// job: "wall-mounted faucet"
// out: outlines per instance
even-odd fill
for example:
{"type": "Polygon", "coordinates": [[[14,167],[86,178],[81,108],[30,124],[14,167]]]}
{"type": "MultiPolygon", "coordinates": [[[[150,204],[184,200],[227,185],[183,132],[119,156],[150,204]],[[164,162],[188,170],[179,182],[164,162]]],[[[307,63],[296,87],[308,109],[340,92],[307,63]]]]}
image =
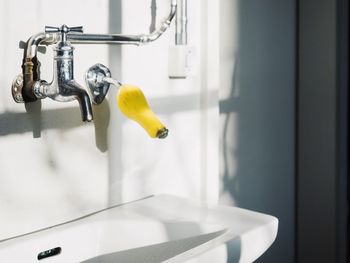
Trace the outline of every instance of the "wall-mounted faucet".
{"type": "Polygon", "coordinates": [[[149,43],[159,38],[169,27],[176,13],[177,4],[177,0],[171,0],[171,5],[170,12],[159,28],[150,34],[134,35],[104,34],[84,34],[81,27],[70,28],[65,25],[59,28],[55,27],[46,27],[44,32],[36,34],[29,38],[24,48],[24,53],[22,65],[22,74],[18,75],[13,82],[12,87],[12,94],[15,101],[19,103],[27,102],[31,102],[48,97],[58,101],[68,101],[76,99],[79,101],[83,121],[90,121],[93,119],[90,100],[88,95],[84,89],[74,80],[73,73],[73,48],[71,44],[77,43],[82,44],[132,44],[137,45],[149,43]],[[57,44],[54,48],[55,55],[54,60],[54,71],[52,83],[40,79],[40,63],[37,56],[39,46],[57,44]]]}
{"type": "Polygon", "coordinates": [[[48,97],[54,100],[62,102],[70,101],[75,99],[79,101],[83,121],[91,121],[93,118],[91,103],[88,94],[85,89],[74,80],[73,69],[73,54],[74,48],[67,40],[67,32],[83,32],[83,27],[68,27],[63,24],[60,28],[56,27],[45,27],[45,33],[60,33],[61,35],[60,41],[54,46],[54,56],[53,75],[53,79],[51,83],[47,83],[46,81],[42,80],[35,82],[33,86],[33,92],[37,99],[42,99],[48,97]]]}

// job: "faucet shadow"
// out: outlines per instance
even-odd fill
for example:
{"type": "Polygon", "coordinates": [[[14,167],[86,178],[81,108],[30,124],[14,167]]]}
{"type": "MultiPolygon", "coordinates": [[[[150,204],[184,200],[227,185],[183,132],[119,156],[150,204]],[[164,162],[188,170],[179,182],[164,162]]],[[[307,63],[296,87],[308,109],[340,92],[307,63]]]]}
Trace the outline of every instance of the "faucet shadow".
{"type": "Polygon", "coordinates": [[[156,0],[151,0],[151,23],[149,29],[149,33],[151,33],[155,31],[156,27],[157,10],[157,4],[156,0]]]}
{"type": "Polygon", "coordinates": [[[101,104],[97,105],[92,105],[93,112],[94,118],[95,137],[96,147],[102,152],[106,152],[108,149],[108,128],[110,120],[110,110],[109,103],[107,99],[105,99],[101,104]]]}
{"type": "MultiPolygon", "coordinates": [[[[31,132],[33,133],[33,138],[40,138],[42,130],[67,130],[83,126],[85,123],[81,121],[81,113],[79,107],[73,107],[58,109],[42,110],[41,103],[40,100],[32,103],[26,103],[25,106],[26,112],[5,112],[0,115],[0,136],[6,136],[16,134],[21,134],[31,132]]],[[[102,152],[106,152],[108,150],[107,133],[110,117],[109,102],[106,100],[98,106],[93,105],[93,112],[95,116],[94,122],[96,147],[102,152]]],[[[89,123],[87,125],[93,125],[89,123]]]]}
{"type": "Polygon", "coordinates": [[[41,111],[41,102],[36,102],[32,103],[29,103],[25,105],[27,112],[5,112],[0,115],[0,136],[4,136],[16,134],[21,134],[29,132],[33,132],[33,138],[39,138],[42,130],[46,130],[55,129],[62,130],[75,128],[83,125],[80,115],[80,109],[77,107],[72,107],[60,109],[56,109],[41,111]],[[68,115],[71,118],[67,118],[68,115]]]}
{"type": "Polygon", "coordinates": [[[31,103],[25,103],[25,107],[26,111],[27,112],[31,122],[32,126],[33,134],[33,138],[40,138],[41,136],[41,119],[42,117],[41,112],[41,108],[42,104],[40,99],[39,101],[38,101],[31,103]]]}

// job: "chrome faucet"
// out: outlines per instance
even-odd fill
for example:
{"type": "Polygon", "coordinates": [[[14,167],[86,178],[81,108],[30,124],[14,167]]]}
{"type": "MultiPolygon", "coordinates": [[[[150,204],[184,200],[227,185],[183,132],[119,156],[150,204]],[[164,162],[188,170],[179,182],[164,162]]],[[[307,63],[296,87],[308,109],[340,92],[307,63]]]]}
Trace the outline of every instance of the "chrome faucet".
{"type": "Polygon", "coordinates": [[[30,37],[26,43],[21,45],[24,49],[24,54],[22,64],[22,73],[15,78],[12,84],[12,95],[14,100],[18,103],[26,103],[31,102],[48,97],[54,100],[63,102],[77,99],[80,105],[80,107],[83,121],[92,121],[93,117],[90,99],[87,92],[74,80],[73,71],[73,46],[69,43],[88,44],[129,44],[138,45],[150,43],[158,39],[169,27],[176,13],[177,5],[177,0],[171,0],[170,12],[159,28],[149,34],[131,35],[109,34],[83,34],[83,27],[68,27],[64,25],[60,27],[46,27],[45,32],[41,32],[30,37]],[[52,45],[56,44],[54,48],[54,68],[53,79],[51,83],[45,81],[40,79],[40,63],[37,56],[37,52],[43,49],[43,45],[52,45]]]}
{"type": "Polygon", "coordinates": [[[81,85],[80,85],[74,80],[73,69],[73,54],[74,48],[67,40],[67,32],[83,32],[83,27],[68,27],[63,24],[60,28],[56,27],[45,27],[45,33],[61,33],[61,39],[53,48],[54,52],[53,79],[51,83],[47,83],[46,81],[42,80],[35,82],[33,88],[33,92],[37,99],[42,99],[48,97],[54,100],[62,102],[70,101],[75,99],[79,102],[83,121],[92,121],[93,117],[91,103],[88,94],[81,85]]]}

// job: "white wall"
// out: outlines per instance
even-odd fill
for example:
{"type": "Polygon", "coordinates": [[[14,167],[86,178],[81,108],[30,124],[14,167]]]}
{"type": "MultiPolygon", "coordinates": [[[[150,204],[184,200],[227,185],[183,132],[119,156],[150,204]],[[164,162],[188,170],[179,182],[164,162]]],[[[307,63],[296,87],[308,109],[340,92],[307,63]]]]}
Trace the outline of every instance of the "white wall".
{"type": "MultiPolygon", "coordinates": [[[[156,42],[142,47],[124,46],[118,51],[115,47],[111,47],[111,58],[118,54],[121,58],[119,63],[112,64],[113,71],[120,73],[120,79],[124,82],[138,85],[142,88],[155,110],[168,126],[170,133],[169,137],[162,141],[145,138],[145,132],[134,123],[121,117],[114,103],[111,103],[111,111],[114,115],[113,119],[118,122],[110,126],[111,144],[111,152],[110,156],[111,172],[110,199],[113,203],[137,198],[146,195],[158,192],[166,192],[204,200],[216,201],[218,197],[218,131],[217,127],[218,119],[218,105],[217,101],[218,87],[218,54],[207,50],[218,50],[217,42],[210,43],[212,38],[216,38],[218,31],[218,27],[207,27],[201,23],[201,13],[205,13],[205,1],[194,0],[189,3],[188,17],[190,18],[188,28],[188,44],[194,47],[197,53],[196,59],[197,73],[193,76],[186,79],[168,79],[168,47],[174,45],[175,30],[174,26],[161,38],[156,42]],[[207,53],[216,56],[207,58],[207,53]],[[209,30],[211,38],[206,39],[209,30]],[[211,100],[207,99],[209,93],[211,100]]],[[[128,0],[122,2],[122,15],[120,23],[122,33],[137,34],[141,32],[148,32],[152,19],[150,9],[151,1],[128,0]],[[138,18],[137,21],[130,19],[130,14],[138,18]]],[[[156,1],[156,20],[158,26],[169,11],[169,1],[156,1]]],[[[218,12],[214,12],[209,19],[213,21],[218,20],[218,12]]],[[[114,94],[109,98],[114,101],[114,94]]],[[[219,6],[214,2],[211,6],[219,6]]],[[[111,31],[115,31],[112,25],[111,31]]]]}
{"type": "MultiPolygon", "coordinates": [[[[42,31],[45,25],[59,25],[63,23],[70,25],[84,25],[87,30],[95,31],[101,28],[106,31],[108,24],[107,19],[93,21],[89,18],[96,12],[106,15],[108,11],[108,2],[91,0],[87,1],[13,1],[1,1],[0,13],[1,21],[0,33],[7,41],[1,41],[0,48],[0,56],[2,62],[0,80],[0,213],[0,238],[15,235],[65,220],[99,208],[105,205],[107,201],[108,178],[107,161],[107,154],[96,147],[95,132],[93,124],[85,125],[80,121],[80,113],[77,102],[65,103],[52,102],[48,99],[42,102],[42,107],[41,111],[36,108],[38,104],[27,105],[31,113],[27,113],[23,104],[16,104],[12,99],[10,86],[13,78],[21,72],[21,63],[23,51],[18,48],[19,40],[27,40],[32,34],[42,31]],[[83,4],[87,7],[82,16],[76,14],[83,4]]],[[[86,68],[97,61],[104,63],[108,61],[108,47],[93,47],[94,53],[87,47],[76,48],[75,75],[78,82],[83,83],[83,74],[86,68]]],[[[48,80],[52,79],[52,52],[49,46],[47,56],[40,55],[42,66],[42,77],[48,80]]]]}
{"type": "MultiPolygon", "coordinates": [[[[209,16],[210,26],[202,28],[200,21],[207,17],[200,14],[207,11],[206,1],[194,0],[190,2],[189,42],[197,49],[198,75],[184,80],[169,80],[167,76],[167,58],[169,45],[174,43],[174,27],[155,43],[142,47],[120,47],[76,45],[75,56],[75,77],[82,85],[84,71],[94,63],[100,62],[110,67],[114,76],[126,83],[139,85],[144,91],[154,109],[170,130],[169,137],[163,141],[150,139],[140,127],[120,115],[115,103],[115,90],[110,93],[109,102],[94,108],[95,120],[94,124],[82,124],[80,118],[80,113],[77,102],[61,103],[46,99],[42,101],[41,109],[38,103],[27,105],[17,104],[12,100],[10,88],[12,80],[21,70],[22,50],[18,50],[18,41],[27,39],[33,34],[43,30],[45,25],[59,26],[64,23],[70,26],[83,25],[86,33],[122,32],[127,34],[148,32],[151,21],[151,0],[108,1],[104,0],[49,1],[39,0],[32,1],[4,0],[0,2],[0,33],[3,37],[0,46],[1,73],[0,78],[0,239],[16,235],[68,220],[109,205],[161,192],[165,192],[214,202],[218,196],[218,133],[217,129],[218,117],[217,91],[218,87],[218,56],[208,51],[218,46],[214,40],[218,32],[215,23],[218,13],[209,16]]],[[[45,55],[40,55],[43,79],[50,80],[52,76],[52,51],[45,55]]],[[[170,1],[157,1],[157,23],[167,15],[170,1]]],[[[211,3],[211,9],[215,10],[216,3],[211,3]]]]}

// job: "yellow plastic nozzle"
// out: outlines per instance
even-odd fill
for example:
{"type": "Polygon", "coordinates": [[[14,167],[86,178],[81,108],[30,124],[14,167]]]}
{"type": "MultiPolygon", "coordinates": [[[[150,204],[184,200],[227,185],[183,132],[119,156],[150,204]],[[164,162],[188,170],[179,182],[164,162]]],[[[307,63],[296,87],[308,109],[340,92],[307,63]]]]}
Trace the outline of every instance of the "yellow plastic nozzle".
{"type": "Polygon", "coordinates": [[[168,133],[168,129],[162,124],[158,118],[150,108],[144,95],[142,91],[138,87],[130,85],[121,85],[117,94],[117,104],[122,113],[127,117],[135,121],[141,125],[147,132],[152,138],[163,138],[167,137],[168,133]]]}

